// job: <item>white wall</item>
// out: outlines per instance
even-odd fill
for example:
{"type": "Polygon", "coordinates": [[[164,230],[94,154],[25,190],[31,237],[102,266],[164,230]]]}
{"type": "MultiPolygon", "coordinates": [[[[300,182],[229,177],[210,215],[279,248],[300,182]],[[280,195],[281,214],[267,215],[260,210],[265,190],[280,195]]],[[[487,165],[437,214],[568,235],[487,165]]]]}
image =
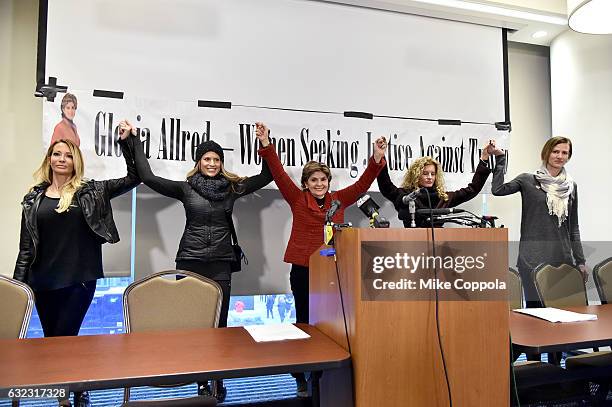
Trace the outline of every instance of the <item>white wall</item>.
{"type": "Polygon", "coordinates": [[[609,156],[612,151],[612,134],[610,120],[612,113],[612,35],[589,35],[568,31],[554,40],[551,47],[552,124],[554,134],[572,138],[574,149],[573,156],[567,167],[578,184],[581,234],[584,240],[611,240],[612,218],[606,214],[609,210],[612,200],[612,189],[609,182],[611,171],[609,156]]]}
{"type": "MultiPolygon", "coordinates": [[[[509,43],[508,53],[509,61],[510,109],[512,128],[508,171],[505,179],[509,180],[524,172],[533,172],[540,164],[539,158],[542,145],[551,135],[550,78],[548,48],[539,46],[515,43],[509,43]]],[[[520,193],[505,197],[497,197],[487,196],[488,213],[501,217],[499,222],[509,228],[509,240],[517,242],[520,238],[520,228],[521,204],[520,193]]],[[[511,260],[510,266],[515,265],[511,260]]]]}
{"type": "Polygon", "coordinates": [[[2,181],[2,191],[0,199],[0,224],[2,228],[0,235],[0,274],[12,276],[18,249],[18,238],[20,227],[20,202],[27,189],[33,182],[32,174],[42,158],[41,126],[42,102],[33,96],[35,86],[38,0],[1,0],[0,5],[0,121],[2,128],[3,145],[0,149],[0,174],[2,181]]]}
{"type": "MultiPolygon", "coordinates": [[[[551,73],[553,134],[571,137],[573,144],[573,156],[567,167],[569,172],[578,184],[579,196],[579,215],[581,236],[588,267],[592,268],[600,261],[612,256],[612,218],[609,213],[612,199],[610,155],[612,151],[612,134],[610,123],[612,112],[612,35],[589,35],[568,31],[555,39],[551,46],[551,73]]],[[[590,286],[589,298],[596,299],[592,282],[590,286]]]]}

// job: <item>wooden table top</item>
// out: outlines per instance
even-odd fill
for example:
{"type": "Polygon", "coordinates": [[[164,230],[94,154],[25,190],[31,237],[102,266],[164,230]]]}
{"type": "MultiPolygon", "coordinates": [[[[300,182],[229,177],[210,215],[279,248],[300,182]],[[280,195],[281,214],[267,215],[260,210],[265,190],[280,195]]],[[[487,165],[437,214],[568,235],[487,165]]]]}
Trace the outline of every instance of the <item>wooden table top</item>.
{"type": "Polygon", "coordinates": [[[547,352],[556,352],[612,345],[612,303],[603,305],[597,305],[563,308],[571,311],[594,314],[598,316],[597,321],[592,321],[565,323],[554,323],[530,316],[510,311],[510,329],[512,337],[512,342],[518,351],[533,351],[538,353],[547,352]]]}
{"type": "Polygon", "coordinates": [[[350,362],[350,354],[314,327],[304,324],[296,325],[310,335],[309,339],[256,343],[242,327],[228,328],[141,332],[128,334],[0,340],[0,387],[60,385],[67,386],[73,391],[90,390],[131,386],[170,384],[181,382],[194,382],[199,380],[254,376],[284,373],[327,370],[345,366],[350,362]]]}

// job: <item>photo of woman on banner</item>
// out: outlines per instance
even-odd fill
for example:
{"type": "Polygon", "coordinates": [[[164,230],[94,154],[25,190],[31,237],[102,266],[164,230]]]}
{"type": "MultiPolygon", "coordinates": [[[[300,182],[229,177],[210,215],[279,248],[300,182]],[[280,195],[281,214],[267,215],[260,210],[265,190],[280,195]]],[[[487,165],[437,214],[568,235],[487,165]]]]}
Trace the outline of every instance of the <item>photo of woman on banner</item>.
{"type": "MultiPolygon", "coordinates": [[[[403,221],[405,228],[411,227],[411,215],[409,211],[409,205],[403,198],[420,188],[414,199],[416,209],[441,208],[452,208],[473,199],[482,189],[491,171],[488,166],[488,162],[495,140],[488,140],[482,149],[479,163],[476,169],[471,182],[465,187],[455,191],[445,191],[444,175],[439,162],[431,157],[427,156],[414,160],[406,172],[399,188],[391,181],[387,165],[382,169],[377,179],[379,189],[383,196],[392,202],[398,213],[398,218],[403,221]]],[[[416,227],[429,227],[428,216],[417,214],[415,218],[416,227]]]]}
{"type": "Polygon", "coordinates": [[[538,265],[545,263],[557,267],[563,264],[576,265],[582,273],[585,283],[588,277],[580,236],[578,217],[578,198],[577,185],[565,169],[565,165],[572,156],[572,141],[565,137],[552,137],[544,145],[541,151],[541,166],[532,173],[523,173],[504,184],[505,155],[503,150],[496,148],[491,152],[496,155],[496,165],[493,173],[492,194],[498,196],[503,196],[520,192],[522,204],[521,229],[517,266],[522,282],[527,307],[542,307],[536,288],[533,272],[538,265]]]}
{"type": "MultiPolygon", "coordinates": [[[[45,337],[64,336],[77,336],[84,318],[93,298],[96,287],[96,279],[103,278],[102,243],[118,243],[119,235],[114,221],[110,200],[131,190],[140,183],[133,160],[133,155],[125,139],[129,133],[126,128],[120,128],[120,146],[127,165],[127,175],[122,178],[100,181],[84,179],[84,164],[80,148],[71,141],[62,139],[55,141],[48,149],[40,166],[34,174],[35,183],[23,199],[19,251],[13,277],[29,285],[34,290],[36,306],[45,337]]],[[[89,402],[87,393],[76,393],[75,406],[87,406],[89,402]]],[[[60,400],[61,405],[70,405],[68,399],[60,400]]]]}
{"type": "Polygon", "coordinates": [[[51,139],[51,144],[61,139],[65,140],[69,140],[75,144],[78,148],[80,145],[80,140],[74,120],[77,108],[77,100],[76,96],[70,93],[66,93],[62,99],[61,104],[61,113],[62,119],[55,127],[51,139]]]}
{"type": "MultiPolygon", "coordinates": [[[[269,129],[262,123],[257,123],[256,133],[263,147],[257,152],[268,164],[273,177],[283,197],[290,206],[293,216],[291,233],[284,256],[284,262],[291,264],[290,283],[295,303],[297,323],[309,323],[309,257],[321,246],[326,214],[333,200],[341,201],[341,206],[332,219],[334,223],[344,223],[344,209],[356,202],[360,195],[366,192],[386,162],[384,156],[387,144],[384,138],[376,139],[373,156],[369,160],[365,171],[355,183],[343,189],[330,193],[329,189],[332,176],[329,166],[312,160],[304,165],[300,182],[300,186],[296,185],[286,172],[275,150],[268,137],[269,129]]],[[[308,397],[306,382],[303,374],[296,374],[298,397],[308,397]]]]}
{"type": "MultiPolygon", "coordinates": [[[[154,175],[144,153],[142,143],[134,136],[130,138],[135,150],[135,161],[138,173],[144,184],[160,194],[181,201],[184,206],[186,219],[185,226],[176,257],[176,269],[191,271],[216,281],[222,288],[223,299],[219,322],[219,327],[226,327],[231,291],[231,263],[236,260],[232,243],[230,229],[230,221],[235,201],[264,187],[272,181],[272,176],[266,163],[262,162],[261,173],[250,177],[242,177],[228,171],[224,165],[224,150],[216,141],[208,140],[201,143],[197,146],[194,168],[187,173],[185,181],[174,181],[154,175]]],[[[220,379],[217,383],[217,396],[221,402],[227,393],[220,379]]],[[[207,387],[199,385],[199,393],[209,392],[207,387]]],[[[131,131],[135,135],[135,131],[129,122],[122,121],[131,131]]]]}

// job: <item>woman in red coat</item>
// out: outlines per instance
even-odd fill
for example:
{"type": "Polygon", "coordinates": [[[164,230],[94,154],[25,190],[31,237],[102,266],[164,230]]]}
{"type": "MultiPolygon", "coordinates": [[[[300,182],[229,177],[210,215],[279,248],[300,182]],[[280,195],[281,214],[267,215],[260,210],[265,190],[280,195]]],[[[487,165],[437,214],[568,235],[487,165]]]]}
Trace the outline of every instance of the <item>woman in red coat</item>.
{"type": "MultiPolygon", "coordinates": [[[[344,209],[355,203],[361,194],[366,192],[386,163],[384,156],[387,145],[386,140],[382,137],[376,140],[373,155],[369,160],[366,170],[355,183],[343,189],[329,193],[329,187],[332,175],[328,165],[313,161],[308,162],[303,168],[300,184],[298,187],[285,171],[277,154],[269,140],[269,129],[262,123],[257,123],[256,134],[263,147],[258,153],[267,163],[280,192],[291,208],[293,220],[290,238],[285,252],[284,261],[291,264],[290,282],[295,301],[297,323],[309,323],[309,258],[321,245],[326,214],[333,200],[339,200],[342,204],[331,220],[335,223],[344,223],[344,209]]],[[[307,396],[306,383],[303,375],[296,376],[299,397],[307,396]]]]}

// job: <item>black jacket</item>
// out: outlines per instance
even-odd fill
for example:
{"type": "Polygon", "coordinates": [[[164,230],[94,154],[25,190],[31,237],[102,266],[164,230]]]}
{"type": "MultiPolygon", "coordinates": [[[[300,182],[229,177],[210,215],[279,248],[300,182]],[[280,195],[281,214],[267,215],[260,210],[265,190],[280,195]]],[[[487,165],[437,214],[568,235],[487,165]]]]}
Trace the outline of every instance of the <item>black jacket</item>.
{"type": "MultiPolygon", "coordinates": [[[[115,243],[119,241],[119,235],[113,217],[110,200],[132,189],[140,183],[136,170],[132,151],[126,141],[120,141],[121,150],[127,165],[127,177],[102,181],[87,180],[76,193],[74,198],[78,201],[87,223],[93,232],[100,237],[103,242],[115,243]]],[[[36,248],[39,243],[39,239],[37,223],[37,211],[43,195],[49,184],[44,183],[36,186],[25,196],[22,202],[22,215],[19,251],[13,277],[18,280],[27,283],[28,272],[36,260],[36,248]]]]}
{"type": "MultiPolygon", "coordinates": [[[[482,189],[491,171],[485,162],[480,160],[472,179],[468,186],[455,191],[446,191],[449,199],[445,201],[435,197],[436,202],[431,203],[436,208],[452,208],[468,201],[475,197],[482,189]]],[[[403,188],[399,188],[394,185],[390,178],[386,165],[379,174],[377,179],[380,191],[384,197],[392,202],[398,212],[398,218],[403,221],[405,227],[408,228],[411,221],[408,206],[403,204],[402,198],[413,191],[403,188]]],[[[419,194],[416,200],[416,209],[425,209],[429,207],[426,194],[419,194]]],[[[428,227],[427,216],[417,215],[415,220],[417,227],[428,227]]]]}
{"type": "Polygon", "coordinates": [[[140,142],[134,137],[129,138],[134,141],[135,161],[139,176],[145,184],[160,194],[179,200],[183,203],[186,217],[185,227],[176,256],[176,261],[199,261],[203,262],[222,261],[234,261],[235,257],[232,247],[228,217],[232,214],[234,202],[239,198],[260,189],[272,181],[272,176],[264,159],[262,163],[261,173],[247,178],[238,184],[234,189],[230,187],[224,200],[220,201],[211,201],[202,196],[186,181],[174,181],[155,176],[152,172],[140,142]]]}

